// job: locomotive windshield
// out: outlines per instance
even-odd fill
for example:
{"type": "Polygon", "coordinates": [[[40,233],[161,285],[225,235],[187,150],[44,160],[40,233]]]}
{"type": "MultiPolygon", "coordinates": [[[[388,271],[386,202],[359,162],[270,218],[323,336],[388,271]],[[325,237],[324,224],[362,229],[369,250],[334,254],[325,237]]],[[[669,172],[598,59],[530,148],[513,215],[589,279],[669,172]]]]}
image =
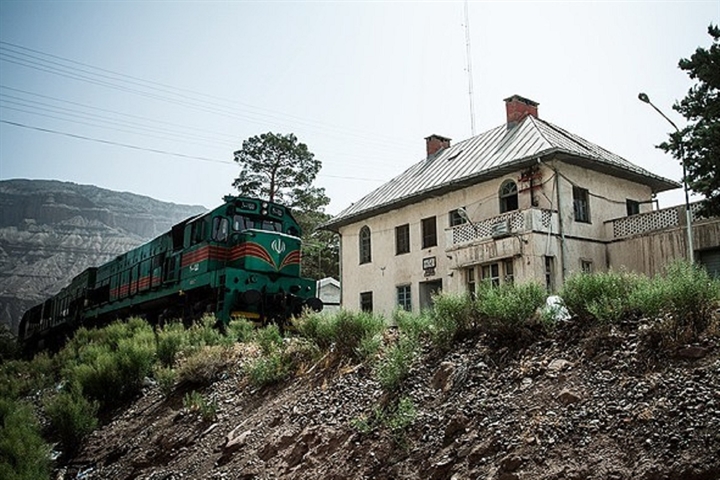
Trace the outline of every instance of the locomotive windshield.
{"type": "Polygon", "coordinates": [[[233,231],[241,231],[249,229],[256,229],[270,231],[282,232],[282,222],[266,219],[253,219],[243,215],[235,215],[233,218],[233,231]]]}

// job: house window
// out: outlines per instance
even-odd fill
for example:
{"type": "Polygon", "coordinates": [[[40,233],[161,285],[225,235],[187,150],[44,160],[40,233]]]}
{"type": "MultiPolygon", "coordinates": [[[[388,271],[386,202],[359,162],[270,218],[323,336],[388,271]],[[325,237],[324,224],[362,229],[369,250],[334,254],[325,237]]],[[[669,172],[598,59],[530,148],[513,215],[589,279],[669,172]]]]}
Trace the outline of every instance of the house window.
{"type": "Polygon", "coordinates": [[[409,224],[405,224],[395,228],[396,250],[396,255],[398,255],[410,252],[410,241],[409,224]]]}
{"type": "Polygon", "coordinates": [[[501,185],[499,193],[500,203],[500,214],[518,209],[518,192],[516,183],[511,180],[507,180],[501,185]]]}
{"type": "Polygon", "coordinates": [[[629,199],[626,200],[627,215],[629,216],[637,214],[641,213],[640,212],[640,203],[637,201],[629,199]]]}
{"type": "Polygon", "coordinates": [[[584,273],[588,274],[592,273],[592,268],[593,262],[590,260],[582,259],[580,260],[581,266],[581,271],[584,273]]]}
{"type": "Polygon", "coordinates": [[[550,292],[554,291],[554,257],[549,256],[545,256],[545,277],[546,291],[550,292]]]}
{"type": "Polygon", "coordinates": [[[490,264],[481,266],[481,277],[483,281],[489,281],[492,286],[499,286],[500,282],[500,267],[499,263],[494,263],[490,264]]]}
{"type": "Polygon", "coordinates": [[[397,287],[397,298],[398,306],[404,310],[408,311],[412,311],[411,298],[411,285],[403,285],[397,287]]]}
{"type": "Polygon", "coordinates": [[[578,187],[573,187],[574,220],[581,222],[590,223],[589,194],[588,190],[578,187]]]}
{"type": "Polygon", "coordinates": [[[437,246],[437,234],[436,217],[433,216],[422,220],[421,224],[422,230],[422,249],[437,246]]]}
{"type": "Polygon", "coordinates": [[[361,311],[366,312],[373,312],[373,291],[368,292],[364,292],[360,293],[360,307],[361,311]]]}
{"type": "Polygon", "coordinates": [[[507,259],[503,261],[504,277],[504,282],[510,284],[514,283],[514,267],[512,259],[507,259]]]}
{"type": "Polygon", "coordinates": [[[467,223],[466,217],[461,216],[458,209],[449,212],[449,226],[451,227],[467,223]]]}
{"type": "Polygon", "coordinates": [[[476,278],[474,266],[470,268],[466,269],[466,282],[467,290],[471,298],[474,300],[476,299],[476,278]]]}
{"type": "Polygon", "coordinates": [[[371,263],[371,233],[369,227],[363,226],[360,231],[359,238],[359,250],[360,264],[371,263]]]}

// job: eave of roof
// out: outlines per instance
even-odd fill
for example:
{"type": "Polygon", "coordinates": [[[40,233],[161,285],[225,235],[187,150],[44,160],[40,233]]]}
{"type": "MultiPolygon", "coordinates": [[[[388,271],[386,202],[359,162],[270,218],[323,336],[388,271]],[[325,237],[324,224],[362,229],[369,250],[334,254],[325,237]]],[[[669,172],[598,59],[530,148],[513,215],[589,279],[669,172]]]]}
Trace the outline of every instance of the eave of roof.
{"type": "Polygon", "coordinates": [[[426,199],[434,197],[487,180],[499,177],[544,160],[553,158],[600,172],[629,179],[650,186],[654,193],[680,187],[679,183],[651,173],[617,155],[545,121],[529,116],[511,130],[504,125],[463,141],[419,162],[350,206],[320,228],[331,230],[426,199]]]}

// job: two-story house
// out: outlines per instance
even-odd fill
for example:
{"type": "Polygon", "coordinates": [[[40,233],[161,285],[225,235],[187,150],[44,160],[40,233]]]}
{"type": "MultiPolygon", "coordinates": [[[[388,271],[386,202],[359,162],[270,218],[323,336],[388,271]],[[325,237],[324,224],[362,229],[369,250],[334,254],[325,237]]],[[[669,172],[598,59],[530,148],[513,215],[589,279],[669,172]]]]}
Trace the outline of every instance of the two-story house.
{"type": "Polygon", "coordinates": [[[324,226],[341,236],[341,268],[342,304],[344,308],[372,310],[388,314],[398,307],[416,311],[431,305],[432,295],[438,291],[474,291],[476,283],[486,278],[494,283],[536,281],[554,291],[572,272],[604,270],[609,266],[607,222],[620,217],[652,211],[654,194],[681,186],[677,182],[658,176],[570,132],[539,118],[537,102],[515,95],[506,100],[507,123],[452,146],[450,139],[435,134],[426,138],[427,157],[344,210],[324,226]]]}

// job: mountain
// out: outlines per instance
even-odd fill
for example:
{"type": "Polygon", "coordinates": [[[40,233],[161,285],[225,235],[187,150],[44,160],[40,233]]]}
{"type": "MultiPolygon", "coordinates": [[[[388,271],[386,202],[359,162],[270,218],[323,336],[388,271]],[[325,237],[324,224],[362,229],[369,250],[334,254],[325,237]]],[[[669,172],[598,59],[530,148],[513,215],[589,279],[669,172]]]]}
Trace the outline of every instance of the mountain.
{"type": "Polygon", "coordinates": [[[95,186],[56,181],[15,179],[0,181],[0,323],[9,326],[14,333],[25,310],[57,292],[76,275],[91,266],[97,266],[163,233],[181,220],[205,211],[203,206],[178,205],[130,193],[107,190],[95,186]]]}

